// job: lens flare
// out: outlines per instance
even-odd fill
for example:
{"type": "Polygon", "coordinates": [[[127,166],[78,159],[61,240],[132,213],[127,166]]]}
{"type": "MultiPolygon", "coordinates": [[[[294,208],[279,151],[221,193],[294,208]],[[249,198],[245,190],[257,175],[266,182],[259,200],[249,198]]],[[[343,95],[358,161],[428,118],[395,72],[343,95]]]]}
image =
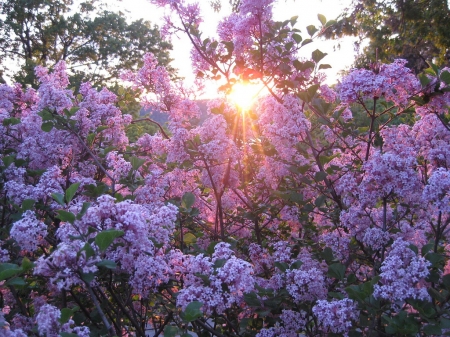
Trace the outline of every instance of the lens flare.
{"type": "Polygon", "coordinates": [[[261,90],[261,86],[256,84],[247,83],[243,83],[239,82],[239,83],[234,84],[231,92],[229,95],[229,99],[233,102],[240,108],[245,111],[249,109],[252,105],[254,103],[255,99],[259,94],[261,90]]]}

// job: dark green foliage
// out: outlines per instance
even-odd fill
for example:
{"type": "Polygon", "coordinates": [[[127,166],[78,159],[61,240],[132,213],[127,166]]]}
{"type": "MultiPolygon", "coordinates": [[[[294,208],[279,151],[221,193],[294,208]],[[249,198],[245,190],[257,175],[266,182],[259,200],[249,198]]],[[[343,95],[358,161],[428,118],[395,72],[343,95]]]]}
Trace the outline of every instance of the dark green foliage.
{"type": "Polygon", "coordinates": [[[356,61],[356,66],[365,66],[376,61],[376,54],[378,54],[378,60],[382,62],[389,62],[396,58],[403,58],[408,60],[408,66],[417,73],[428,67],[426,61],[433,60],[440,66],[450,65],[450,10],[446,0],[353,0],[349,9],[343,13],[337,23],[326,32],[328,37],[339,37],[347,35],[359,36],[361,40],[365,38],[369,39],[369,45],[364,48],[364,52],[356,61]]]}
{"type": "Polygon", "coordinates": [[[170,62],[168,51],[171,49],[171,45],[161,40],[158,28],[147,21],[140,20],[129,23],[123,13],[116,13],[100,8],[95,0],[86,1],[76,5],[71,0],[59,0],[55,1],[41,0],[0,0],[0,61],[4,69],[8,60],[20,61],[21,69],[17,72],[10,70],[6,74],[12,75],[15,81],[23,84],[36,85],[34,70],[35,66],[40,65],[51,67],[58,61],[65,60],[72,75],[71,80],[73,85],[77,86],[82,82],[90,81],[97,86],[113,83],[118,77],[121,71],[128,69],[137,70],[142,64],[142,56],[147,52],[153,52],[163,66],[170,62]]]}

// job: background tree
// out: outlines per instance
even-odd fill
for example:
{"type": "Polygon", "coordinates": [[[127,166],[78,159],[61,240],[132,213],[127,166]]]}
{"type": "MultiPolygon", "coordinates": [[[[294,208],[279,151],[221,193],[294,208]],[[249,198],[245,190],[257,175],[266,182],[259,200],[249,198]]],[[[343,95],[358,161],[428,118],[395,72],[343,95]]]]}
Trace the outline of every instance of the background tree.
{"type": "Polygon", "coordinates": [[[353,0],[351,6],[343,13],[335,26],[326,32],[327,37],[341,37],[347,35],[360,36],[360,43],[364,39],[368,39],[369,43],[364,49],[362,55],[356,59],[356,66],[366,65],[376,60],[376,54],[378,50],[378,59],[383,62],[390,61],[396,58],[403,58],[408,60],[408,66],[417,73],[427,67],[426,61],[433,61],[440,66],[448,65],[450,61],[450,12],[447,0],[353,0]]]}
{"type": "Polygon", "coordinates": [[[167,65],[170,61],[169,52],[171,45],[160,38],[158,27],[143,19],[128,23],[122,12],[116,13],[107,10],[95,0],[89,0],[76,5],[70,0],[59,0],[55,1],[41,0],[32,1],[28,0],[0,0],[0,61],[3,68],[7,69],[6,60],[19,61],[21,67],[20,71],[9,70],[15,81],[25,84],[37,85],[34,75],[34,67],[40,65],[51,67],[62,59],[67,63],[72,76],[70,81],[74,84],[89,81],[96,86],[110,82],[118,78],[119,72],[125,69],[137,69],[141,66],[144,53],[151,52],[155,54],[162,65],[167,65]]]}

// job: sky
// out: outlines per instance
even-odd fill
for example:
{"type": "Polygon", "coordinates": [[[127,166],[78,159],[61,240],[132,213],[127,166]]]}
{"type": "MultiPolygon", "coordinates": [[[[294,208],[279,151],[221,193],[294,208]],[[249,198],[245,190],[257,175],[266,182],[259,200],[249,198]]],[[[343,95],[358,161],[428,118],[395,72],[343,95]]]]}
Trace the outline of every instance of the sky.
{"type": "MultiPolygon", "coordinates": [[[[290,18],[293,16],[298,16],[297,27],[302,31],[301,35],[305,39],[308,35],[305,27],[311,24],[319,26],[320,24],[317,18],[317,14],[323,14],[329,20],[337,18],[344,8],[350,4],[351,0],[278,0],[274,7],[274,19],[282,21],[290,18]]],[[[353,62],[356,53],[354,49],[354,38],[349,37],[338,41],[316,41],[302,48],[301,56],[310,57],[312,51],[318,49],[329,54],[323,59],[322,63],[330,64],[333,68],[325,70],[328,78],[327,83],[332,84],[337,82],[339,72],[350,67],[353,62]],[[340,48],[336,48],[339,43],[340,48]]],[[[173,38],[172,42],[174,47],[171,56],[174,60],[172,65],[179,70],[179,74],[189,84],[193,82],[194,78],[190,65],[190,51],[191,47],[187,37],[183,36],[173,38]]],[[[162,18],[165,10],[157,8],[151,4],[149,0],[128,0],[121,3],[123,8],[133,20],[142,18],[158,25],[162,25],[162,18]]],[[[204,32],[215,32],[217,24],[223,16],[229,13],[226,9],[220,13],[214,12],[210,6],[208,0],[199,0],[202,8],[204,22],[200,28],[204,33],[204,39],[209,35],[204,32]]],[[[228,4],[228,0],[222,0],[224,4],[228,4]]],[[[212,94],[210,91],[207,96],[212,94]]]]}

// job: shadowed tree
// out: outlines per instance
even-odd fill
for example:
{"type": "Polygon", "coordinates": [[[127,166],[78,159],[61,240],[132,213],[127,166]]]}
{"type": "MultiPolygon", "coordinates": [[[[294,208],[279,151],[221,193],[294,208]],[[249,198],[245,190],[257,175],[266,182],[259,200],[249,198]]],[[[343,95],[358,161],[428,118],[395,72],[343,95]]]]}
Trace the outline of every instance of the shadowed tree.
{"type": "Polygon", "coordinates": [[[123,69],[137,69],[141,66],[144,53],[151,52],[155,54],[162,65],[168,65],[171,45],[160,38],[158,27],[143,19],[128,23],[123,13],[116,13],[106,10],[94,0],[90,0],[79,3],[69,0],[0,0],[0,61],[6,70],[6,60],[18,60],[21,67],[19,72],[9,69],[9,75],[13,74],[14,79],[20,83],[35,85],[34,66],[39,65],[50,67],[60,60],[66,61],[72,74],[71,81],[75,86],[82,81],[90,81],[96,86],[114,81],[123,69]]]}
{"type": "Polygon", "coordinates": [[[353,0],[350,6],[341,16],[337,24],[326,32],[328,37],[341,37],[345,35],[352,35],[369,40],[369,44],[364,48],[363,53],[356,61],[356,66],[366,65],[376,60],[376,54],[378,50],[378,60],[383,62],[390,61],[396,58],[403,58],[408,60],[408,66],[417,73],[427,67],[426,61],[432,61],[441,66],[450,65],[450,12],[447,0],[353,0]]]}

